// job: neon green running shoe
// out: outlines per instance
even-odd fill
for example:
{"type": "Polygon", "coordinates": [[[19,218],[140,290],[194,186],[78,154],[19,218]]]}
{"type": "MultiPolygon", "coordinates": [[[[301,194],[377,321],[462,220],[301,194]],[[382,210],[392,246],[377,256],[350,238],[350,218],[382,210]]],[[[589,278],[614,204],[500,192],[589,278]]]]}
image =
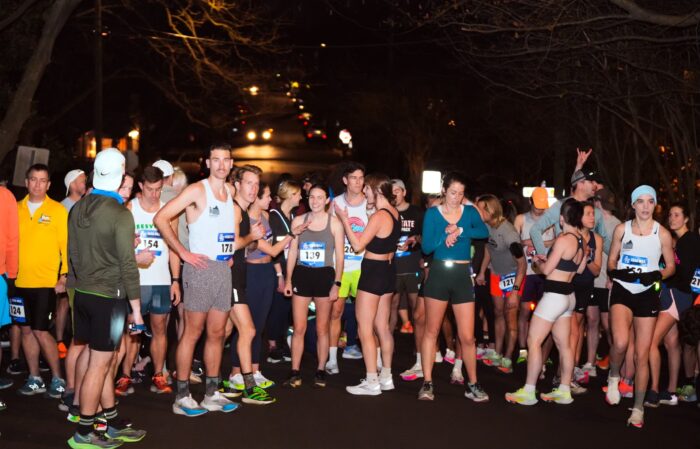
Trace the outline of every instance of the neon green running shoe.
{"type": "Polygon", "coordinates": [[[547,393],[541,393],[540,396],[541,399],[546,402],[554,402],[558,404],[571,404],[573,401],[570,391],[562,391],[558,388],[554,388],[551,392],[547,393]]]}
{"type": "Polygon", "coordinates": [[[256,386],[251,389],[245,390],[243,392],[242,402],[247,404],[260,405],[267,405],[276,402],[276,399],[270,395],[267,391],[259,386],[256,386]]]}
{"type": "Polygon", "coordinates": [[[535,395],[535,392],[526,392],[524,388],[521,388],[516,391],[512,393],[506,393],[505,398],[507,402],[512,403],[523,405],[534,405],[538,402],[535,395]]]}
{"type": "Polygon", "coordinates": [[[521,349],[520,351],[519,349],[519,354],[517,360],[516,359],[516,364],[521,364],[527,362],[527,356],[528,354],[527,349],[521,349]]]}

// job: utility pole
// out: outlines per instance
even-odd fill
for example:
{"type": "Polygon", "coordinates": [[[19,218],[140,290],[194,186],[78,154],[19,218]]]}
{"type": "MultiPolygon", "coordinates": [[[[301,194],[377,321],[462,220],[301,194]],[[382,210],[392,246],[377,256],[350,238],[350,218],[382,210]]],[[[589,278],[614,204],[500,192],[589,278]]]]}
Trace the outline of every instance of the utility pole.
{"type": "Polygon", "coordinates": [[[102,17],[102,0],[96,0],[95,7],[95,46],[94,50],[95,64],[95,87],[94,120],[94,134],[96,145],[96,153],[100,152],[102,148],[103,114],[103,69],[102,58],[103,54],[102,43],[103,36],[102,17]]]}

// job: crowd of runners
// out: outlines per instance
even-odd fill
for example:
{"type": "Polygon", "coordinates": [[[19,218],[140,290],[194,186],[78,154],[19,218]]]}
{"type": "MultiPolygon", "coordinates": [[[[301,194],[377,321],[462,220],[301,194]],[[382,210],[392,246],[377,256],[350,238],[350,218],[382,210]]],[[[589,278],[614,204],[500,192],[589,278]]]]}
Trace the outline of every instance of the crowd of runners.
{"type": "MultiPolygon", "coordinates": [[[[208,177],[189,185],[185,174],[163,159],[139,170],[138,177],[125,171],[125,156],[113,147],[97,154],[91,174],[74,169],[65,176],[66,198],[60,203],[48,197],[51,170],[43,164],[31,165],[26,174],[27,195],[18,202],[9,190],[0,186],[0,326],[8,326],[11,344],[7,374],[28,376],[16,393],[25,396],[43,394],[54,399],[77,428],[67,443],[73,448],[112,448],[142,440],[147,433],[118,415],[116,404],[146,383],[152,393],[173,395],[172,413],[192,418],[212,412],[232,413],[242,404],[273,405],[275,381],[262,374],[262,358],[269,364],[291,362],[288,378],[276,381],[284,388],[326,387],[326,377],[341,372],[341,359],[363,359],[367,375],[346,389],[349,394],[375,396],[394,389],[396,381],[415,382],[418,400],[435,400],[434,363],[452,363],[450,383],[464,385],[464,397],[479,403],[492,399],[477,378],[478,361],[511,376],[517,363],[527,365],[523,387],[505,395],[505,401],[526,406],[542,401],[570,405],[578,394],[599,394],[609,405],[618,405],[623,397],[634,399],[627,424],[640,428],[644,423],[644,408],[696,401],[700,334],[700,239],[686,204],[658,205],[655,188],[642,184],[621,202],[584,165],[590,152],[579,152],[569,196],[551,204],[546,188],[533,189],[528,211],[517,216],[512,204],[488,193],[474,198],[462,173],[444,174],[441,194],[427,197],[426,209],[409,203],[405,183],[382,174],[366,174],[362,164],[347,161],[342,169],[343,192],[334,192],[315,174],[299,182],[286,177],[273,187],[261,181],[261,169],[250,165],[234,167],[229,145],[214,145],[207,154],[208,177]],[[415,363],[410,367],[393,367],[394,331],[414,335],[415,363]],[[591,377],[608,376],[604,392],[587,391],[591,377]],[[302,357],[316,356],[314,373],[302,373],[302,357]],[[668,383],[661,386],[662,343],[665,349],[668,383]],[[205,396],[193,398],[189,385],[204,383],[205,396]],[[556,369],[551,386],[536,385],[550,369],[556,369]],[[231,373],[221,373],[223,357],[231,358],[231,373]],[[168,363],[169,346],[176,348],[173,363],[168,363]],[[172,314],[176,337],[167,331],[172,314]],[[555,347],[559,363],[549,362],[555,347]]],[[[0,377],[0,389],[9,388],[15,381],[0,377]]]]}

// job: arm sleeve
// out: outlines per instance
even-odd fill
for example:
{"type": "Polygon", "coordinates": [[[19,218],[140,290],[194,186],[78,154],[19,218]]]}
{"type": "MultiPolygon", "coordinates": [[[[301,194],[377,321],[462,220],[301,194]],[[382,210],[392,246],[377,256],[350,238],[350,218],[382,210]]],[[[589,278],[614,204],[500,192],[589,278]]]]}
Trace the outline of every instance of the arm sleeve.
{"type": "Polygon", "coordinates": [[[433,253],[444,240],[444,236],[441,237],[441,230],[437,227],[436,218],[437,209],[432,208],[425,212],[423,223],[422,232],[422,245],[423,253],[427,255],[433,253]]]}
{"type": "Polygon", "coordinates": [[[595,208],[595,224],[594,231],[602,237],[603,241],[603,250],[605,254],[609,254],[612,238],[608,233],[605,226],[604,221],[601,210],[595,208]]]}
{"type": "Polygon", "coordinates": [[[547,228],[555,224],[559,214],[560,208],[553,206],[547,209],[537,222],[533,224],[530,230],[530,237],[537,254],[546,254],[546,248],[544,244],[543,235],[547,228]]]}
{"type": "Polygon", "coordinates": [[[489,231],[485,224],[474,207],[470,206],[465,206],[464,213],[468,221],[468,227],[463,228],[463,235],[471,239],[486,239],[489,235],[489,231]]]}
{"type": "Polygon", "coordinates": [[[59,275],[68,274],[68,212],[61,204],[56,210],[60,210],[59,215],[58,240],[59,248],[61,255],[61,266],[59,275]]]}
{"type": "Polygon", "coordinates": [[[9,190],[3,189],[1,194],[8,198],[3,198],[3,202],[7,204],[4,213],[7,224],[6,238],[7,236],[5,252],[6,258],[5,265],[9,279],[16,279],[18,271],[19,237],[18,209],[16,200],[9,190]]]}
{"type": "Polygon", "coordinates": [[[132,214],[128,210],[124,209],[118,216],[114,227],[115,233],[115,243],[122,281],[125,287],[127,296],[130,300],[140,298],[140,279],[133,246],[134,242],[135,225],[132,214]]]}

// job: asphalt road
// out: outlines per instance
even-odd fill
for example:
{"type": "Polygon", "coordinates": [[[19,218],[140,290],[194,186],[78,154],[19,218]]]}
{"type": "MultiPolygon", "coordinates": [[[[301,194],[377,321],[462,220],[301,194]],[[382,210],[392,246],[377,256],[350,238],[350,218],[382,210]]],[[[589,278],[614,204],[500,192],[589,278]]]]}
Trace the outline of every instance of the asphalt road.
{"type": "MultiPolygon", "coordinates": [[[[161,449],[237,448],[256,449],[375,449],[414,449],[461,447],[496,448],[544,448],[589,449],[594,447],[647,448],[671,447],[675,449],[700,448],[699,428],[700,411],[694,403],[648,410],[643,430],[625,427],[630,399],[615,408],[605,405],[599,381],[593,381],[591,390],[568,406],[540,403],[532,407],[517,406],[506,403],[503,396],[506,391],[512,391],[524,381],[524,367],[518,366],[514,374],[506,375],[484,365],[479,366],[480,381],[492,399],[487,403],[477,404],[463,398],[463,388],[448,384],[450,364],[436,365],[436,401],[422,402],[416,399],[419,382],[405,383],[395,375],[396,390],[374,397],[354,397],[345,392],[345,385],[357,383],[363,374],[362,360],[341,360],[341,374],[329,377],[328,388],[321,390],[311,388],[313,358],[307,355],[303,366],[304,386],[294,390],[272,387],[278,403],[267,406],[244,405],[232,414],[211,413],[194,419],[178,416],[171,412],[172,396],[158,396],[148,391],[148,384],[137,385],[135,394],[121,400],[118,412],[149,432],[145,440],[127,447],[161,449]]],[[[15,394],[16,387],[0,392],[0,396],[8,403],[8,409],[0,414],[0,449],[62,448],[75,428],[57,408],[57,401],[39,397],[21,398],[15,394]]],[[[398,334],[396,372],[412,364],[410,337],[398,334]]],[[[279,383],[286,377],[289,364],[263,365],[263,373],[279,383]]],[[[193,392],[196,398],[201,399],[204,387],[195,385],[193,392]]],[[[549,378],[537,386],[542,389],[548,385],[549,378]]],[[[226,359],[224,369],[228,369],[231,363],[226,359]]],[[[22,378],[15,376],[18,385],[22,378]]]]}

